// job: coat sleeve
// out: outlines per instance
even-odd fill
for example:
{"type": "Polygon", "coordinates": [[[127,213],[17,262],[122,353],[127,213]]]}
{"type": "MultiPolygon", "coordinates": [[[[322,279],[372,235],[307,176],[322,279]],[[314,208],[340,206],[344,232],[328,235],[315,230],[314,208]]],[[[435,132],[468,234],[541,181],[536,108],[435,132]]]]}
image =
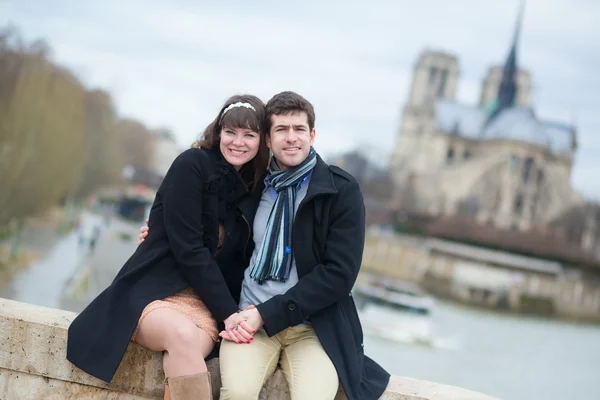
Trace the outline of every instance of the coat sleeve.
{"type": "Polygon", "coordinates": [[[298,283],[283,294],[277,295],[257,306],[263,320],[265,332],[271,336],[291,326],[295,326],[301,323],[313,314],[335,303],[348,296],[356,280],[361,265],[365,234],[365,212],[362,194],[356,181],[350,181],[338,194],[333,207],[325,247],[323,263],[317,265],[307,274],[299,279],[298,283]]]}
{"type": "Polygon", "coordinates": [[[164,222],[169,244],[177,263],[190,283],[217,321],[223,321],[233,313],[238,312],[238,306],[232,297],[225,280],[219,268],[203,240],[202,208],[203,204],[204,182],[200,157],[205,156],[197,149],[191,149],[183,153],[175,160],[164,179],[161,188],[164,222]]]}

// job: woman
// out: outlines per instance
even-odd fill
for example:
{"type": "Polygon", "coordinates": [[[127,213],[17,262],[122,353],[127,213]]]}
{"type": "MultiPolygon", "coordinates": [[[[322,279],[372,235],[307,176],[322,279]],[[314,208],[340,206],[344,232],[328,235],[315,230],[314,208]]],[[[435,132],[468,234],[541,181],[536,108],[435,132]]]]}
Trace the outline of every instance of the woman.
{"type": "Polygon", "coordinates": [[[163,364],[166,378],[165,399],[211,399],[210,379],[204,359],[209,355],[218,339],[217,321],[222,321],[225,329],[239,343],[252,341],[252,329],[238,314],[237,299],[230,293],[239,293],[239,283],[245,267],[246,252],[250,234],[248,219],[235,205],[246,193],[259,185],[268,166],[268,150],[265,143],[265,106],[255,95],[231,96],[197,142],[174,161],[159,189],[150,212],[149,225],[154,234],[142,244],[120,270],[112,284],[105,290],[74,320],[69,329],[67,357],[72,363],[88,373],[108,382],[112,379],[131,339],[150,350],[164,352],[163,364]],[[222,261],[217,264],[214,257],[217,253],[222,261]]]}

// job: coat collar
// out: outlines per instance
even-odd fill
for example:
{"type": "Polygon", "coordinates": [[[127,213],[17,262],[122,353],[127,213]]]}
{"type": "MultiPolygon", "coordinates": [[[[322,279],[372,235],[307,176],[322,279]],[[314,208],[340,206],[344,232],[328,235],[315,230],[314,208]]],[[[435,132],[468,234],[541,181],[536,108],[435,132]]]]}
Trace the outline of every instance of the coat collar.
{"type": "MultiPolygon", "coordinates": [[[[309,181],[306,195],[303,202],[308,200],[316,196],[328,194],[337,194],[338,192],[328,166],[317,153],[317,163],[314,168],[309,181]]],[[[254,216],[259,204],[264,188],[264,183],[261,183],[254,193],[241,199],[237,206],[252,225],[254,216]]]]}
{"type": "Polygon", "coordinates": [[[207,186],[207,192],[218,192],[220,197],[228,204],[238,201],[242,196],[248,192],[248,189],[237,170],[230,164],[226,161],[219,148],[215,149],[203,149],[214,166],[214,174],[208,177],[205,183],[207,186]]]}
{"type": "Polygon", "coordinates": [[[313,170],[309,183],[305,199],[309,199],[317,195],[330,194],[337,194],[338,192],[328,166],[317,153],[317,163],[313,170]]]}
{"type": "Polygon", "coordinates": [[[235,170],[235,168],[228,163],[225,159],[222,153],[218,147],[216,148],[202,148],[203,151],[208,155],[210,160],[215,163],[219,165],[224,167],[228,167],[230,169],[235,170]]]}

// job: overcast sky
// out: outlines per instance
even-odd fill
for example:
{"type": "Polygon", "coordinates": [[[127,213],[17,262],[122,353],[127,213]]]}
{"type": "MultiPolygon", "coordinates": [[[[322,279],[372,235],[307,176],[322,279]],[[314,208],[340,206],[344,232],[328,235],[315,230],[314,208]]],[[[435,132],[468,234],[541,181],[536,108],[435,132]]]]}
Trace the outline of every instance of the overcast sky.
{"type": "MultiPolygon", "coordinates": [[[[192,0],[155,1],[145,0],[0,0],[0,25],[14,24],[26,39],[43,38],[52,46],[55,61],[71,69],[90,87],[101,87],[111,92],[122,115],[137,118],[150,127],[170,127],[183,147],[187,147],[216,114],[224,100],[232,94],[244,92],[255,94],[267,101],[274,93],[293,89],[308,98],[315,105],[317,133],[316,149],[326,155],[366,145],[387,154],[393,145],[399,127],[401,110],[406,100],[413,66],[420,52],[427,48],[454,53],[459,57],[461,72],[458,89],[458,101],[474,104],[478,100],[481,82],[489,66],[504,62],[513,33],[519,0],[453,0],[285,1],[233,1],[215,2],[192,0]]],[[[542,117],[575,123],[578,128],[580,145],[572,179],[574,186],[588,198],[600,199],[600,111],[600,0],[528,0],[519,50],[519,64],[532,72],[534,85],[532,95],[537,113],[542,117]]]]}

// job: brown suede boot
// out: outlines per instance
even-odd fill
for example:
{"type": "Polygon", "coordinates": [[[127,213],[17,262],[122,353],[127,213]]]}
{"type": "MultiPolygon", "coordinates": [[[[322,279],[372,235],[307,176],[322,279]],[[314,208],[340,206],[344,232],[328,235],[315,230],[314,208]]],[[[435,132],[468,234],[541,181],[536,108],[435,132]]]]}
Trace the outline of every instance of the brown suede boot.
{"type": "Polygon", "coordinates": [[[168,378],[168,389],[170,397],[170,400],[213,400],[209,371],[198,374],[168,378]]]}

